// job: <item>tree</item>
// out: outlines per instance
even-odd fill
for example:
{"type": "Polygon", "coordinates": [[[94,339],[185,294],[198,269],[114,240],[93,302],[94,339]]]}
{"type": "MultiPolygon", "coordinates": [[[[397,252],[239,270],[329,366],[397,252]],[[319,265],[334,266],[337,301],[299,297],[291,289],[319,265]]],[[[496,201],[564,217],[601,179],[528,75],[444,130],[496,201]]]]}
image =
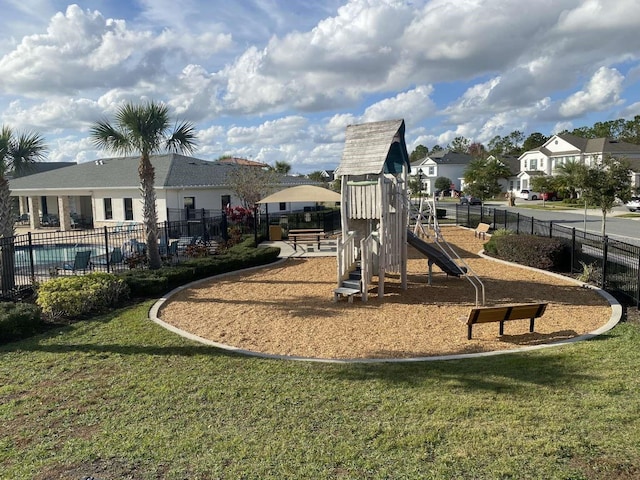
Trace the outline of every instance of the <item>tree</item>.
{"type": "Polygon", "coordinates": [[[437,177],[434,183],[434,185],[437,190],[444,191],[450,190],[452,182],[448,177],[437,177]]]}
{"type": "Polygon", "coordinates": [[[135,153],[141,154],[138,169],[141,194],[143,201],[143,216],[150,269],[158,269],[162,265],[158,247],[158,226],[155,185],[155,170],[150,160],[150,156],[165,150],[178,153],[191,153],[195,148],[196,137],[193,125],[188,122],[178,123],[173,131],[169,131],[170,125],[168,107],[164,104],[151,101],[141,105],[128,102],[119,107],[115,116],[115,124],[111,125],[107,120],[98,121],[89,129],[92,139],[97,148],[109,150],[125,155],[135,153]]]}
{"type": "Polygon", "coordinates": [[[600,162],[594,166],[588,168],[584,177],[583,194],[586,201],[600,207],[602,214],[601,235],[605,237],[606,229],[606,216],[612,209],[618,199],[625,203],[631,199],[631,170],[627,161],[618,160],[608,155],[600,162]]]}
{"type": "Polygon", "coordinates": [[[467,153],[469,148],[470,142],[469,140],[462,136],[456,136],[451,142],[448,146],[449,150],[459,153],[467,153]]]}
{"type": "Polygon", "coordinates": [[[534,132],[525,139],[522,147],[523,151],[529,151],[538,148],[544,144],[549,138],[541,133],[537,132],[534,132]]]}
{"type": "Polygon", "coordinates": [[[436,144],[436,146],[435,144],[431,150],[432,154],[434,152],[439,152],[445,150],[440,145],[436,144]]]}
{"type": "Polygon", "coordinates": [[[557,185],[557,181],[554,177],[546,175],[542,175],[540,176],[536,176],[531,179],[531,188],[535,191],[543,193],[547,193],[552,192],[558,190],[557,185]]]}
{"type": "Polygon", "coordinates": [[[586,166],[580,162],[574,161],[570,161],[558,166],[557,165],[555,179],[558,190],[564,194],[568,195],[570,199],[577,199],[578,193],[584,183],[584,176],[586,172],[586,166]]]}
{"type": "Polygon", "coordinates": [[[278,174],[272,169],[265,169],[253,166],[233,166],[227,177],[227,182],[234,193],[242,202],[244,207],[253,210],[258,201],[269,193],[270,193],[277,181],[278,174]]]}
{"type": "Polygon", "coordinates": [[[486,158],[488,155],[485,148],[483,144],[476,142],[469,144],[468,151],[469,155],[470,155],[474,158],[486,158]]]}
{"type": "Polygon", "coordinates": [[[494,197],[501,193],[501,187],[498,181],[501,178],[505,179],[510,177],[511,173],[508,167],[495,159],[479,159],[471,160],[464,172],[465,190],[466,193],[479,198],[483,201],[488,198],[494,197]]]}
{"type": "Polygon", "coordinates": [[[412,163],[419,160],[423,159],[427,157],[429,152],[428,148],[425,146],[420,144],[411,152],[410,157],[410,162],[412,163]]]}
{"type": "Polygon", "coordinates": [[[328,181],[328,178],[323,175],[322,171],[315,171],[308,174],[307,173],[307,178],[313,181],[318,182],[322,182],[324,183],[328,181]]]}
{"type": "Polygon", "coordinates": [[[285,161],[276,161],[274,166],[272,167],[271,167],[276,173],[284,175],[288,175],[293,167],[287,162],[285,161]]]}
{"type": "Polygon", "coordinates": [[[24,132],[16,135],[9,126],[3,126],[0,130],[0,238],[8,239],[1,242],[2,252],[0,259],[0,267],[2,271],[2,291],[6,292],[14,288],[15,284],[14,274],[15,266],[13,238],[15,234],[14,221],[8,176],[11,172],[24,173],[30,164],[44,159],[47,149],[42,136],[34,132],[24,132]]]}

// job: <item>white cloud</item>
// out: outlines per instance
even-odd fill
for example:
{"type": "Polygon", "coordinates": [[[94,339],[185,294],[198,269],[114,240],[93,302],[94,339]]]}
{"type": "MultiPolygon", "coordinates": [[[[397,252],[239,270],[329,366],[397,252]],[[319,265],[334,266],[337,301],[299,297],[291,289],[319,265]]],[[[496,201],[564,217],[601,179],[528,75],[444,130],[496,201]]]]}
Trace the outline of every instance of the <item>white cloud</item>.
{"type": "Polygon", "coordinates": [[[560,114],[566,117],[572,117],[580,115],[588,111],[600,111],[615,105],[620,105],[620,95],[622,91],[623,76],[615,69],[600,67],[594,74],[585,86],[584,90],[576,92],[567,98],[561,105],[559,109],[560,114]]]}
{"type": "Polygon", "coordinates": [[[372,105],[366,109],[362,118],[362,122],[367,122],[385,120],[399,118],[405,118],[405,121],[412,124],[416,124],[420,121],[428,117],[435,112],[435,105],[430,96],[433,91],[433,87],[423,85],[409,91],[400,93],[394,97],[382,100],[372,105]]]}

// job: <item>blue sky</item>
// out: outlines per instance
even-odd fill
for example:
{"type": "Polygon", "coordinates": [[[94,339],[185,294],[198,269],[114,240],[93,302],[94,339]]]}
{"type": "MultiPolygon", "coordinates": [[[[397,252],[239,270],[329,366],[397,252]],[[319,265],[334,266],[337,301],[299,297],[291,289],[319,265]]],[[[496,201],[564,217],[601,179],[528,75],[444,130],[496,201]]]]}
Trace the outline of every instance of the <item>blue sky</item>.
{"type": "Polygon", "coordinates": [[[636,0],[412,0],[297,1],[293,0],[152,0],[67,2],[40,0],[4,0],[0,25],[0,122],[17,130],[35,130],[42,134],[50,147],[49,161],[87,161],[111,154],[94,149],[87,134],[92,122],[112,115],[122,101],[158,100],[167,103],[176,119],[193,121],[199,133],[197,157],[212,160],[228,154],[266,162],[287,161],[297,174],[337,167],[342,153],[345,127],[350,124],[404,117],[409,151],[419,144],[445,146],[458,135],[487,144],[496,135],[506,136],[514,130],[549,135],[558,131],[640,114],[640,3],[636,0]]]}

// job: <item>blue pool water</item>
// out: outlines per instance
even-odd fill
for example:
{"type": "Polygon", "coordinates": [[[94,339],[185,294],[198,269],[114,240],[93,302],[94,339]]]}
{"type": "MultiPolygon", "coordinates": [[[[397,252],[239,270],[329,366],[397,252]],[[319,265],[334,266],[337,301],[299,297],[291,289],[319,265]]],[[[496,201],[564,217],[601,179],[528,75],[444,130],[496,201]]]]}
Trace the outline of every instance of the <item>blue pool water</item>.
{"type": "MultiPolygon", "coordinates": [[[[33,258],[34,264],[40,266],[45,265],[56,266],[60,266],[65,263],[73,263],[76,252],[90,250],[92,258],[105,253],[104,249],[95,245],[82,245],[78,244],[74,245],[62,244],[56,245],[37,245],[33,246],[33,258]]],[[[16,266],[20,266],[25,267],[30,265],[30,256],[28,247],[17,247],[15,253],[16,266]]]]}

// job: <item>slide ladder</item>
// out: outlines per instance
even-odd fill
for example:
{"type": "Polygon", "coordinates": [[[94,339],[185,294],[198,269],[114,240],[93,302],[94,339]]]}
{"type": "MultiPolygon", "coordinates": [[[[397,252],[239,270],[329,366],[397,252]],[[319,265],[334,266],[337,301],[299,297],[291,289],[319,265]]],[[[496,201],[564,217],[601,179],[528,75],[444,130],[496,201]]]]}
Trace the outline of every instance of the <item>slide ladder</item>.
{"type": "Polygon", "coordinates": [[[407,242],[428,258],[429,270],[429,285],[432,281],[431,268],[434,263],[447,274],[459,277],[463,276],[471,283],[475,290],[476,306],[485,305],[485,291],[484,284],[473,270],[458,254],[445,239],[441,232],[436,213],[435,200],[431,199],[421,198],[417,207],[407,198],[409,206],[409,226],[407,234],[407,242]],[[433,240],[429,243],[423,239],[433,240]]]}

